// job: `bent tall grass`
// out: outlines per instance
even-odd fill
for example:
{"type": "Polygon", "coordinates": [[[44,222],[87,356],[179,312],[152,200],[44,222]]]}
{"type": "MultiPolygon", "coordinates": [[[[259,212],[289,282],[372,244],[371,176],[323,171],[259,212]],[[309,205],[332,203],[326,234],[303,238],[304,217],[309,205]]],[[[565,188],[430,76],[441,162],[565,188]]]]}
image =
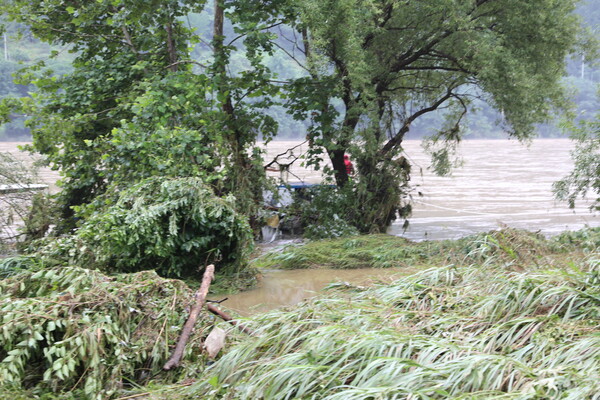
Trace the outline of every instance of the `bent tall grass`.
{"type": "Polygon", "coordinates": [[[532,272],[516,272],[487,264],[462,267],[451,266],[429,270],[399,280],[391,284],[308,302],[291,311],[278,311],[258,316],[251,320],[261,337],[241,341],[204,373],[208,377],[191,388],[186,396],[209,398],[324,399],[600,399],[600,266],[596,252],[587,263],[574,266],[570,271],[537,268],[532,272]]]}

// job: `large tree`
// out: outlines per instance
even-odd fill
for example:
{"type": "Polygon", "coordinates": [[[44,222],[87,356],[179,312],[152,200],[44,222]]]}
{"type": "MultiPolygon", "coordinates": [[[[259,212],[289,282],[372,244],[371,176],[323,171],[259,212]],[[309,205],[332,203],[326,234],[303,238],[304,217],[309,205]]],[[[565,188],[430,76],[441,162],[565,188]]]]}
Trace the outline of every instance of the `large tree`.
{"type": "Polygon", "coordinates": [[[469,0],[465,1],[447,0],[413,1],[387,0],[304,0],[292,2],[295,13],[294,25],[300,38],[296,46],[305,52],[307,75],[290,84],[289,108],[299,118],[310,118],[312,122],[309,134],[313,157],[317,160],[324,151],[329,157],[338,186],[349,186],[343,155],[350,153],[357,163],[357,175],[350,181],[356,206],[349,216],[364,231],[383,230],[396,215],[397,210],[407,211],[403,199],[411,167],[402,155],[402,143],[412,124],[422,116],[435,111],[445,110],[447,124],[433,135],[431,148],[436,167],[442,172],[449,160],[451,147],[461,138],[461,122],[473,98],[482,99],[503,113],[502,125],[511,136],[524,139],[533,137],[535,124],[546,120],[566,104],[560,81],[565,69],[565,56],[574,49],[579,25],[573,12],[576,0],[469,0]]]}
{"type": "Polygon", "coordinates": [[[73,72],[57,79],[31,72],[22,73],[22,81],[32,80],[38,88],[34,103],[25,102],[33,135],[33,148],[47,156],[52,165],[61,171],[63,176],[60,197],[66,228],[73,227],[73,210],[80,210],[79,216],[86,216],[85,207],[109,189],[115,193],[140,180],[151,176],[200,177],[219,195],[235,193],[239,210],[247,214],[253,214],[262,194],[260,184],[264,174],[259,152],[251,150],[260,131],[268,138],[277,128],[272,119],[257,110],[268,107],[276,89],[269,84],[269,71],[261,67],[260,61],[264,43],[260,27],[242,22],[236,24],[239,37],[236,43],[225,43],[222,33],[224,4],[214,2],[221,19],[215,25],[215,33],[207,63],[202,63],[190,58],[193,45],[203,38],[188,25],[185,16],[213,5],[201,0],[106,0],[83,2],[1,0],[9,18],[26,24],[36,36],[43,40],[68,46],[77,54],[73,72]],[[243,72],[232,75],[227,70],[231,54],[238,49],[245,50],[249,66],[243,72]]]}
{"type": "Polygon", "coordinates": [[[67,221],[72,215],[74,206],[87,204],[104,191],[107,183],[103,166],[107,154],[112,154],[107,145],[115,129],[119,128],[122,121],[128,121],[135,117],[136,111],[131,104],[144,90],[142,83],[151,80],[157,81],[178,69],[177,61],[187,46],[183,35],[185,28],[176,19],[196,7],[191,2],[169,1],[106,1],[80,2],[7,0],[1,3],[9,18],[26,24],[37,37],[45,41],[68,46],[78,54],[73,64],[74,71],[57,79],[27,71],[22,73],[21,81],[34,83],[38,89],[35,105],[26,111],[32,116],[28,122],[32,131],[35,150],[47,155],[49,160],[63,175],[63,189],[60,194],[63,216],[67,221]]]}

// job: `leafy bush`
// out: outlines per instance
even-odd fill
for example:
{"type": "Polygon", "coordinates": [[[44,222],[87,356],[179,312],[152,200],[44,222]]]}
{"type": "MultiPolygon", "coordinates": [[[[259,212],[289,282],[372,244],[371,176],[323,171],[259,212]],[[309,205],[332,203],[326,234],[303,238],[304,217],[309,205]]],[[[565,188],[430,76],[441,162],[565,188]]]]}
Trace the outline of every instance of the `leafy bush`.
{"type": "Polygon", "coordinates": [[[90,262],[121,272],[127,272],[154,269],[161,275],[170,277],[197,276],[199,267],[215,262],[220,269],[237,270],[244,265],[252,242],[252,234],[246,220],[234,211],[234,197],[223,199],[216,197],[211,189],[198,178],[167,179],[156,177],[145,180],[118,194],[118,201],[99,212],[92,212],[73,238],[69,239],[62,250],[74,256],[80,266],[90,262]]]}

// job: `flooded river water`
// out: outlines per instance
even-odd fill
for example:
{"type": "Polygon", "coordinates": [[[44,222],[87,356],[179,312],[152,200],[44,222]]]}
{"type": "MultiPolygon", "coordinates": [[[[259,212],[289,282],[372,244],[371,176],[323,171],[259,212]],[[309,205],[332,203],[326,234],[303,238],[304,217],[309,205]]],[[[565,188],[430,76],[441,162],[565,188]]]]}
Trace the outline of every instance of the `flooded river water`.
{"type": "MultiPolygon", "coordinates": [[[[573,146],[569,139],[546,139],[533,141],[530,146],[525,146],[514,140],[482,140],[462,142],[459,150],[464,164],[455,169],[450,177],[438,177],[428,170],[429,158],[422,150],[420,141],[408,141],[404,142],[405,154],[413,165],[412,181],[422,196],[415,196],[414,210],[408,230],[402,230],[402,221],[398,221],[391,226],[388,233],[419,241],[457,238],[506,226],[534,231],[539,231],[549,236],[563,231],[600,226],[600,219],[597,214],[590,213],[589,202],[580,201],[575,209],[569,209],[566,203],[555,201],[552,191],[552,183],[569,173],[573,165],[569,154],[573,146]]],[[[355,271],[341,270],[272,271],[265,274],[261,287],[251,291],[230,297],[226,306],[245,314],[252,311],[251,304],[259,310],[269,309],[279,305],[293,304],[304,298],[317,294],[320,288],[333,281],[347,281],[359,284],[370,277],[385,279],[412,271],[384,270],[355,271]]],[[[289,181],[304,181],[310,183],[319,183],[322,177],[319,173],[302,169],[299,160],[290,167],[289,181]]],[[[294,156],[301,155],[308,147],[297,142],[272,142],[267,146],[269,156],[273,157],[296,145],[294,156]]]]}
{"type": "MultiPolygon", "coordinates": [[[[451,177],[436,177],[427,168],[429,162],[418,141],[405,141],[404,146],[406,155],[413,165],[412,182],[424,196],[415,198],[414,210],[408,231],[402,231],[402,221],[395,222],[387,232],[415,240],[432,240],[462,237],[471,234],[507,226],[541,232],[549,236],[565,230],[576,230],[587,226],[600,227],[599,215],[590,213],[587,202],[580,202],[575,210],[569,209],[565,203],[555,201],[552,192],[552,183],[567,174],[573,166],[569,153],[573,146],[568,139],[540,139],[527,146],[508,140],[482,140],[461,142],[460,151],[464,166],[455,169],[451,177]]],[[[303,299],[314,295],[331,282],[340,281],[359,285],[409,272],[396,270],[301,270],[297,271],[265,271],[260,287],[252,291],[230,296],[223,306],[244,314],[270,309],[282,305],[294,304],[303,299]]],[[[279,157],[282,164],[288,163],[307,150],[307,143],[278,141],[267,145],[267,161],[293,147],[293,157],[279,157]]],[[[317,184],[322,178],[320,173],[302,168],[300,159],[291,166],[286,178],[291,182],[300,181],[317,184]]],[[[52,192],[56,190],[55,182],[58,177],[56,172],[45,169],[40,174],[41,183],[50,185],[52,192]]],[[[17,152],[15,143],[0,143],[0,151],[17,152]]],[[[278,172],[269,172],[273,176],[279,176],[278,172]]]]}
{"type": "MultiPolygon", "coordinates": [[[[439,177],[428,170],[429,158],[422,149],[420,141],[410,140],[404,142],[405,155],[413,165],[412,182],[415,187],[413,212],[407,232],[402,229],[403,221],[398,221],[391,226],[388,233],[419,241],[457,238],[506,226],[534,231],[540,231],[548,236],[567,230],[576,230],[588,226],[599,226],[600,219],[589,211],[589,202],[580,201],[575,209],[569,209],[566,203],[555,201],[552,191],[552,183],[569,173],[573,165],[570,154],[573,145],[569,139],[539,139],[526,146],[514,140],[480,140],[464,141],[460,144],[459,152],[463,165],[454,169],[451,177],[439,177]],[[416,195],[417,191],[423,193],[422,197],[416,195]]],[[[322,176],[314,171],[305,170],[298,165],[294,165],[289,176],[290,181],[320,182],[322,176]]],[[[286,148],[298,146],[299,142],[273,142],[267,146],[269,155],[280,154],[286,148]]],[[[306,150],[306,143],[294,150],[297,156],[306,150]]]]}

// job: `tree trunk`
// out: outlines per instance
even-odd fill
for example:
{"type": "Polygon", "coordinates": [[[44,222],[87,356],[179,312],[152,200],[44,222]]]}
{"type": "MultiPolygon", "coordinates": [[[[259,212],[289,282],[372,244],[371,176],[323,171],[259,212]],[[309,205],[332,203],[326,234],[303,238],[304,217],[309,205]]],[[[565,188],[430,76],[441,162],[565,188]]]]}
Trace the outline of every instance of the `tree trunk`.
{"type": "Polygon", "coordinates": [[[170,62],[169,68],[171,72],[177,72],[178,68],[177,62],[178,58],[175,40],[173,33],[173,25],[169,22],[165,27],[167,35],[167,50],[169,57],[169,64],[170,62]]]}
{"type": "Polygon", "coordinates": [[[337,186],[341,187],[345,186],[348,182],[348,175],[344,161],[345,150],[328,150],[328,154],[332,163],[332,166],[334,170],[334,174],[337,186]]]}
{"type": "MultiPolygon", "coordinates": [[[[213,50],[214,54],[214,74],[218,81],[216,88],[220,93],[222,100],[221,109],[225,115],[225,137],[227,141],[228,147],[231,152],[232,172],[229,177],[228,191],[234,194],[238,199],[236,209],[241,213],[250,217],[251,228],[257,229],[256,219],[251,216],[256,214],[257,206],[262,200],[262,194],[261,185],[256,177],[256,170],[248,153],[247,149],[250,143],[245,122],[240,122],[229,90],[227,73],[228,57],[224,44],[224,15],[223,0],[214,0],[213,50]]],[[[264,174],[263,170],[259,171],[264,174]]]]}

